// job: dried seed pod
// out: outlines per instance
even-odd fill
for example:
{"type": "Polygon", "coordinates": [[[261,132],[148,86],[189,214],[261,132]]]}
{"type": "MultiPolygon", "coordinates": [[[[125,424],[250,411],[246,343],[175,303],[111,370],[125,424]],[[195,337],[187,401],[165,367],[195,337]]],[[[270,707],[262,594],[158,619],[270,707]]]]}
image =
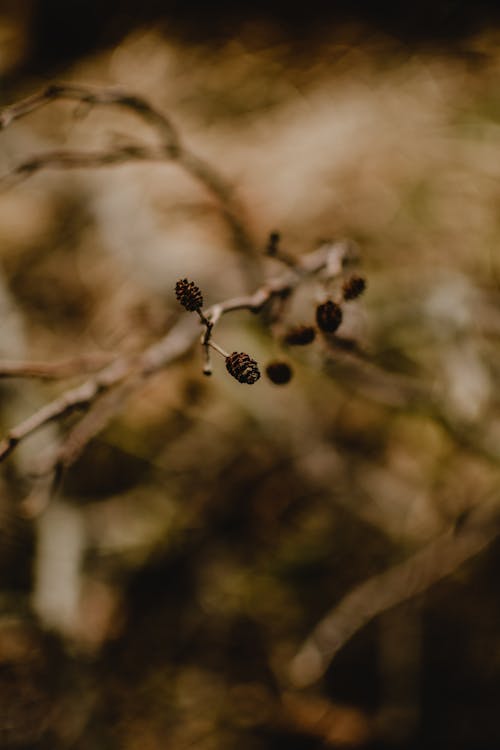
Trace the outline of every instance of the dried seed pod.
{"type": "Polygon", "coordinates": [[[275,361],[268,364],[266,368],[266,374],[269,379],[272,382],[277,385],[282,385],[288,383],[291,379],[293,375],[293,371],[289,364],[283,361],[275,361]]]}
{"type": "Polygon", "coordinates": [[[315,339],[316,331],[313,326],[300,325],[290,329],[286,334],[284,338],[284,342],[289,345],[295,346],[302,345],[306,345],[310,343],[315,339]]]}
{"type": "Polygon", "coordinates": [[[352,276],[344,282],[343,287],[343,296],[346,301],[355,299],[363,293],[366,288],[366,281],[364,278],[357,276],[352,276]]]}
{"type": "Polygon", "coordinates": [[[266,252],[270,255],[275,255],[278,249],[281,237],[279,232],[274,231],[269,234],[268,242],[266,248],[266,252]]]}
{"type": "Polygon", "coordinates": [[[233,352],[233,353],[227,356],[225,361],[227,370],[231,376],[238,380],[241,383],[253,384],[260,378],[260,374],[257,362],[251,358],[248,354],[244,353],[233,352]]]}
{"type": "Polygon", "coordinates": [[[203,305],[203,297],[199,287],[195,285],[195,283],[186,279],[178,280],[175,287],[176,297],[180,304],[188,311],[196,311],[201,309],[203,305]]]}
{"type": "Polygon", "coordinates": [[[326,302],[319,305],[316,310],[316,319],[318,327],[324,332],[333,333],[337,330],[341,323],[343,316],[341,307],[338,304],[331,300],[327,300],[326,302]]]}

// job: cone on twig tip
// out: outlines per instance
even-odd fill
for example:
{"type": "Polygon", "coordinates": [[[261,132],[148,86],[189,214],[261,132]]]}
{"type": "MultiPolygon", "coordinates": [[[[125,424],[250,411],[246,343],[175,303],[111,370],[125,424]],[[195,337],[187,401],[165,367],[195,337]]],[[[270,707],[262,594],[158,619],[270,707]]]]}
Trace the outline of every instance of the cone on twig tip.
{"type": "Polygon", "coordinates": [[[357,298],[365,291],[366,287],[366,280],[359,276],[352,276],[345,281],[342,288],[344,300],[349,301],[357,298]]]}
{"type": "Polygon", "coordinates": [[[272,231],[269,235],[268,242],[266,248],[266,252],[270,255],[275,255],[278,249],[281,237],[280,233],[277,231],[272,231]]]}
{"type": "Polygon", "coordinates": [[[319,329],[324,332],[329,333],[334,333],[341,324],[343,316],[341,307],[338,304],[331,300],[327,300],[326,302],[319,305],[316,310],[316,321],[319,329]]]}
{"type": "Polygon", "coordinates": [[[288,383],[291,379],[293,375],[293,371],[289,364],[283,361],[273,361],[266,366],[266,375],[271,382],[277,385],[283,385],[288,383]]]}
{"type": "Polygon", "coordinates": [[[248,354],[244,353],[233,352],[233,353],[227,356],[225,362],[226,368],[230,375],[239,381],[240,383],[253,384],[260,378],[260,373],[257,362],[251,358],[248,354]]]}
{"type": "Polygon", "coordinates": [[[180,304],[188,311],[197,311],[201,309],[203,305],[203,296],[198,286],[193,282],[185,278],[177,281],[175,288],[176,297],[180,304]]]}
{"type": "Polygon", "coordinates": [[[309,344],[315,339],[316,331],[313,326],[300,325],[290,329],[286,334],[284,338],[285,343],[292,346],[300,346],[309,344]]]}

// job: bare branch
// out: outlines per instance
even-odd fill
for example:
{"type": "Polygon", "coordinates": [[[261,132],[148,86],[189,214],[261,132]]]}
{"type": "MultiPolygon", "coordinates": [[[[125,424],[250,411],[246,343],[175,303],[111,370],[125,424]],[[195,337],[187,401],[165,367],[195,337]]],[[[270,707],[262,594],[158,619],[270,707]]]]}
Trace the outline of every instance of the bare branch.
{"type": "MultiPolygon", "coordinates": [[[[454,441],[466,450],[495,463],[500,461],[498,447],[488,437],[456,422],[451,416],[444,413],[435,392],[413,378],[388,373],[369,362],[365,354],[355,349],[339,347],[335,359],[328,359],[324,366],[343,387],[354,390],[363,397],[394,409],[429,417],[442,426],[454,441]]],[[[192,318],[183,318],[167,335],[138,355],[134,363],[119,357],[79,387],[67,392],[42,408],[8,433],[0,445],[0,463],[12,452],[18,443],[49,422],[59,419],[77,409],[87,409],[103,391],[115,386],[134,372],[145,378],[188,353],[193,347],[199,334],[192,318]]],[[[353,248],[348,242],[327,243],[299,259],[296,266],[267,281],[252,294],[229,299],[211,306],[203,313],[202,323],[205,327],[201,342],[204,348],[205,361],[204,372],[210,374],[210,360],[208,354],[212,333],[223,314],[244,309],[257,313],[272,300],[287,298],[306,276],[322,273],[331,278],[340,274],[345,263],[351,261],[353,248]]],[[[14,375],[22,377],[61,378],[73,374],[76,367],[75,361],[53,365],[18,363],[6,363],[4,371],[0,362],[0,378],[14,375]]],[[[88,371],[95,370],[94,363],[88,362],[88,371]]]]}
{"type": "Polygon", "coordinates": [[[457,446],[494,464],[500,464],[500,448],[495,435],[489,434],[482,424],[478,425],[458,419],[444,407],[441,393],[435,388],[414,377],[388,372],[369,361],[367,354],[354,347],[342,347],[342,342],[336,349],[334,357],[326,356],[324,363],[324,370],[346,389],[354,392],[364,399],[381,405],[392,410],[403,412],[407,415],[428,418],[441,427],[457,446]]]}
{"type": "Polygon", "coordinates": [[[256,245],[243,218],[245,213],[244,208],[237,199],[234,189],[217,173],[211,165],[187,149],[181,148],[177,157],[177,162],[190,176],[203,185],[217,201],[221,208],[221,213],[231,233],[234,246],[244,253],[250,255],[256,256],[256,245]]]}
{"type": "Polygon", "coordinates": [[[54,463],[62,471],[72,465],[79,457],[89,442],[106,428],[115,415],[121,411],[128,396],[134,392],[140,386],[140,379],[131,377],[117,387],[99,396],[93,403],[88,411],[82,418],[70,431],[63,441],[57,452],[57,457],[54,463]]]}
{"type": "Polygon", "coordinates": [[[103,391],[118,383],[129,373],[130,366],[125,358],[119,358],[92,378],[76,388],[67,391],[55,400],[44,406],[10,431],[0,444],[0,461],[4,460],[15,448],[21,441],[48,423],[65,416],[76,410],[85,408],[103,391]]]}
{"type": "Polygon", "coordinates": [[[132,145],[103,151],[88,152],[65,150],[48,151],[28,159],[18,165],[9,173],[0,179],[0,190],[6,190],[11,189],[36,173],[45,169],[89,169],[129,163],[135,161],[159,161],[168,158],[161,149],[132,145]]]}
{"type": "Polygon", "coordinates": [[[351,246],[348,242],[336,242],[322,244],[318,249],[300,258],[294,268],[286,271],[260,287],[253,294],[229,299],[221,303],[212,306],[204,313],[208,319],[214,326],[223,314],[236,310],[247,309],[255,313],[260,311],[271,299],[288,296],[296,288],[303,278],[326,270],[331,277],[341,274],[344,261],[350,256],[351,246]]]}
{"type": "Polygon", "coordinates": [[[0,111],[0,129],[56,100],[67,100],[80,102],[90,106],[115,106],[127,109],[140,117],[153,128],[159,137],[160,143],[156,147],[134,144],[97,152],[82,152],[67,150],[52,151],[36,155],[20,164],[0,179],[0,188],[11,188],[41,170],[48,168],[70,169],[99,167],[118,165],[133,161],[158,161],[173,160],[188,174],[208,191],[218,204],[223,218],[230,232],[234,248],[257,263],[256,245],[247,224],[243,207],[236,198],[233,188],[218,172],[214,167],[182,144],[178,131],[169,118],[141,97],[118,90],[101,90],[86,86],[67,84],[51,84],[41,91],[0,111]]]}
{"type": "MultiPolygon", "coordinates": [[[[143,98],[119,91],[93,89],[86,86],[60,84],[49,86],[32,96],[0,111],[0,130],[55,100],[70,100],[93,106],[118,106],[129,110],[140,117],[155,130],[161,143],[157,146],[131,144],[106,150],[89,152],[63,149],[46,152],[27,159],[0,180],[0,187],[9,188],[46,168],[70,169],[93,168],[121,164],[133,161],[148,161],[176,160],[183,169],[206,188],[217,200],[223,217],[231,232],[235,247],[245,255],[254,255],[255,246],[242,217],[243,212],[229,185],[213,167],[181,145],[178,132],[168,117],[159,112],[143,98]]],[[[185,324],[180,324],[159,342],[148,348],[134,365],[120,356],[95,376],[46,405],[11,430],[0,444],[0,461],[6,458],[21,441],[48,423],[79,409],[88,409],[104,391],[115,386],[136,371],[146,377],[187,351],[193,344],[193,338],[184,334],[185,324]]],[[[36,377],[52,379],[65,377],[73,372],[74,364],[65,363],[57,365],[18,363],[5,363],[4,371],[0,368],[0,377],[36,377]]],[[[207,328],[205,351],[208,352],[209,333],[213,324],[205,320],[207,328]]],[[[79,371],[91,372],[97,368],[89,363],[79,371]]]]}
{"type": "Polygon", "coordinates": [[[104,90],[85,86],[70,84],[51,84],[41,91],[19,102],[5,108],[0,113],[0,129],[4,129],[13,122],[29,114],[51,102],[60,99],[80,102],[90,105],[118,106],[129,110],[141,117],[145,122],[153,127],[161,138],[162,145],[173,155],[179,148],[179,134],[169,118],[161,113],[141,97],[117,90],[104,90]]]}
{"type": "Polygon", "coordinates": [[[443,534],[403,562],[353,588],[320,622],[304,643],[290,664],[290,677],[294,685],[304,687],[320,679],[340,649],[365,625],[381,613],[424,592],[437,582],[450,575],[465,562],[479,553],[495,539],[500,531],[498,524],[498,510],[488,511],[488,517],[484,519],[485,511],[481,509],[471,515],[459,532],[452,530],[443,534]]]}
{"type": "Polygon", "coordinates": [[[257,289],[253,294],[236,297],[210,307],[206,312],[198,311],[201,321],[205,328],[201,338],[201,343],[204,348],[205,363],[203,369],[204,374],[208,375],[212,374],[210,351],[210,346],[226,356],[225,352],[212,341],[213,330],[222,315],[229,312],[245,309],[255,313],[261,311],[263,307],[274,299],[286,299],[302,280],[306,276],[328,269],[330,276],[335,276],[341,273],[342,268],[351,251],[350,244],[346,242],[324,243],[315,251],[297,260],[292,269],[276,277],[257,289]]]}
{"type": "Polygon", "coordinates": [[[79,375],[91,373],[101,369],[116,357],[105,353],[94,353],[80,356],[63,361],[52,363],[46,362],[0,361],[0,378],[25,378],[45,380],[59,380],[79,375]]]}
{"type": "Polygon", "coordinates": [[[52,456],[47,457],[38,468],[33,486],[27,497],[23,500],[19,507],[23,516],[27,518],[33,518],[45,510],[56,492],[65,470],[77,460],[89,442],[103,430],[117,413],[121,411],[127,398],[137,388],[137,383],[133,378],[129,378],[116,387],[98,396],[89,406],[88,411],[67,434],[52,456]]]}
{"type": "MultiPolygon", "coordinates": [[[[64,393],[29,417],[23,422],[10,430],[0,445],[0,462],[9,456],[19,443],[51,421],[60,419],[76,410],[87,410],[100,395],[133,376],[135,387],[139,387],[142,381],[188,353],[196,343],[199,332],[192,318],[188,316],[182,318],[163,338],[153,344],[133,359],[120,356],[81,385],[64,393]]],[[[234,310],[245,309],[257,312],[274,296],[288,293],[298,285],[304,276],[317,273],[324,269],[341,269],[344,258],[349,251],[349,244],[342,242],[325,245],[304,257],[296,272],[288,271],[263,285],[254,294],[229,300],[213,306],[205,314],[205,323],[211,329],[222,315],[234,310]]],[[[115,413],[110,411],[109,417],[102,425],[102,430],[115,413]]]]}

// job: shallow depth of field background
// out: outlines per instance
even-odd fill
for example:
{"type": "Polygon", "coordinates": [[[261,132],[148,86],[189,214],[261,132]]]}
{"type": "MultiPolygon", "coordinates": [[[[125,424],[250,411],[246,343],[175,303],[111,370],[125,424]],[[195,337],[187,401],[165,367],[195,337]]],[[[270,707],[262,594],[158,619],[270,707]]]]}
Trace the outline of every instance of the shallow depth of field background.
{"type": "MultiPolygon", "coordinates": [[[[323,340],[297,350],[283,349],[260,318],[241,311],[222,320],[215,339],[227,350],[249,351],[262,364],[282,356],[293,364],[295,378],[284,388],[263,379],[250,388],[234,382],[218,360],[212,379],[203,378],[200,351],[148,381],[69,472],[56,499],[32,522],[18,512],[40,454],[72,423],[54,424],[29,440],[2,466],[0,505],[0,739],[4,748],[135,750],[438,747],[477,750],[500,744],[499,546],[495,543],[426,593],[381,615],[362,629],[337,655],[323,679],[304,691],[288,683],[290,660],[315,625],[352,587],[411,555],[499,491],[498,457],[479,455],[467,441],[457,441],[431,413],[413,413],[360,378],[332,377],[331,353],[323,340]]],[[[396,14],[329,13],[313,2],[314,21],[284,21],[285,10],[231,13],[228,8],[160,11],[153,2],[135,15],[127,2],[122,14],[75,3],[74,16],[54,2],[30,2],[0,8],[0,106],[11,104],[53,80],[122,88],[142,95],[172,118],[186,143],[232,183],[262,255],[269,231],[280,230],[286,251],[299,257],[326,239],[351,239],[358,248],[367,294],[348,306],[341,333],[355,339],[368,358],[369,373],[413,378],[434,394],[451,423],[496,445],[500,432],[498,387],[500,319],[500,34],[489,17],[470,19],[465,3],[438,14],[406,23],[396,14]]],[[[132,164],[99,170],[45,171],[0,195],[0,357],[55,362],[83,352],[137,351],[162,335],[182,312],[171,291],[180,276],[196,280],[209,304],[246,291],[250,286],[213,198],[172,164],[132,164]]],[[[54,148],[110,148],[131,138],[152,139],[151,132],[127,112],[54,103],[0,132],[0,175],[35,153],[54,148]]],[[[24,419],[68,384],[2,380],[0,394],[2,432],[24,419]]],[[[299,292],[288,314],[289,323],[310,323],[324,291],[314,280],[299,292]]],[[[279,262],[262,258],[261,280],[280,271],[279,262]]]]}

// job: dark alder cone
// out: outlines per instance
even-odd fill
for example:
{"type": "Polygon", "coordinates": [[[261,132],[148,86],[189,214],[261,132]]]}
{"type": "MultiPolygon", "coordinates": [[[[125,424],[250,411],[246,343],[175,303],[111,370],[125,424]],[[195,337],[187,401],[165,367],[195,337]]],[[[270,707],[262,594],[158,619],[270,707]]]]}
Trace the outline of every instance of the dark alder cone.
{"type": "Polygon", "coordinates": [[[355,299],[363,293],[366,288],[366,282],[364,278],[357,276],[353,276],[346,280],[343,285],[343,296],[346,301],[355,299]]]}
{"type": "Polygon", "coordinates": [[[324,303],[319,305],[316,310],[316,319],[318,327],[324,332],[331,333],[335,332],[341,324],[343,315],[341,307],[336,303],[331,300],[328,300],[324,303]]]}
{"type": "Polygon", "coordinates": [[[268,243],[266,248],[268,255],[275,255],[278,249],[278,246],[281,238],[279,232],[274,231],[269,234],[268,243]]]}
{"type": "Polygon", "coordinates": [[[189,311],[195,311],[201,309],[203,305],[203,299],[202,294],[198,286],[195,285],[193,281],[188,281],[188,279],[184,279],[177,281],[175,291],[177,299],[184,308],[189,311]]]}
{"type": "Polygon", "coordinates": [[[258,367],[257,362],[244,353],[233,352],[232,354],[227,357],[225,361],[227,370],[231,376],[238,380],[241,383],[254,384],[260,377],[260,373],[258,367]]]}
{"type": "Polygon", "coordinates": [[[295,346],[300,345],[306,345],[312,342],[315,338],[316,332],[313,326],[300,325],[293,328],[288,331],[284,338],[286,344],[295,346]]]}
{"type": "Polygon", "coordinates": [[[266,374],[269,379],[272,382],[277,385],[282,385],[288,383],[291,379],[293,374],[290,366],[286,362],[280,361],[276,361],[268,364],[266,368],[266,374]]]}

